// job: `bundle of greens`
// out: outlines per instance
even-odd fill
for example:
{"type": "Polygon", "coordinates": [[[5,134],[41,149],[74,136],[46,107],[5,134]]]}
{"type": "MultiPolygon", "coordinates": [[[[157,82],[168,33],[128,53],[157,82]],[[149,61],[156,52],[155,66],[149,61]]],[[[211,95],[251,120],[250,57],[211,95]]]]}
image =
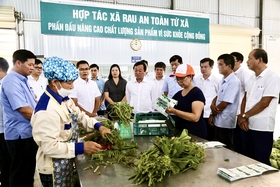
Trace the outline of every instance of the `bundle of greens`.
{"type": "Polygon", "coordinates": [[[125,102],[117,102],[112,105],[111,104],[111,109],[109,113],[109,116],[122,122],[122,124],[126,127],[130,126],[130,118],[133,111],[133,107],[128,104],[125,102]]]}
{"type": "Polygon", "coordinates": [[[156,137],[154,142],[154,146],[145,151],[140,154],[139,162],[136,168],[136,173],[128,179],[132,179],[137,186],[145,181],[148,181],[148,186],[150,186],[157,182],[161,182],[166,174],[176,174],[180,172],[183,172],[189,169],[196,169],[199,163],[203,161],[205,154],[204,148],[199,145],[195,143],[190,141],[191,137],[188,135],[186,130],[184,130],[180,137],[172,137],[171,139],[167,137],[156,137]]]}
{"type": "Polygon", "coordinates": [[[280,138],[278,138],[275,142],[274,140],[272,151],[270,156],[270,160],[271,166],[276,167],[274,168],[280,169],[280,138]]]}

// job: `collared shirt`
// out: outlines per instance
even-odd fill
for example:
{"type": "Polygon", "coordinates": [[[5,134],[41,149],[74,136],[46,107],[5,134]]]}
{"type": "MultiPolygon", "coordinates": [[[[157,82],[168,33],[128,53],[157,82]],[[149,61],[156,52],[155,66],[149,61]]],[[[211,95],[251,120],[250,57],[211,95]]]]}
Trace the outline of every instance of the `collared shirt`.
{"type": "Polygon", "coordinates": [[[155,87],[153,82],[144,77],[143,81],[139,83],[135,80],[132,80],[127,83],[126,90],[126,95],[127,103],[132,106],[134,107],[133,112],[136,113],[142,113],[149,112],[153,111],[153,107],[154,105],[153,100],[154,102],[153,95],[154,87],[155,87]]]}
{"type": "Polygon", "coordinates": [[[26,77],[18,73],[13,70],[12,69],[8,75],[5,78],[2,83],[1,94],[2,103],[4,110],[4,132],[6,140],[16,140],[20,138],[24,139],[32,137],[32,128],[30,124],[30,120],[26,119],[18,110],[19,108],[29,106],[34,109],[36,105],[36,102],[33,91],[31,90],[26,77]]]}
{"type": "Polygon", "coordinates": [[[275,123],[275,117],[278,103],[278,99],[280,90],[280,83],[279,76],[274,73],[274,72],[267,68],[260,74],[260,75],[256,77],[255,74],[251,76],[246,87],[246,101],[245,112],[249,110],[255,106],[262,98],[263,97],[273,97],[273,98],[270,103],[269,106],[259,113],[253,116],[249,117],[249,129],[253,130],[273,132],[274,131],[275,123]]]}
{"type": "Polygon", "coordinates": [[[157,98],[161,96],[163,93],[162,89],[163,87],[164,82],[164,78],[163,78],[159,80],[158,81],[155,77],[153,80],[155,87],[153,94],[153,98],[156,100],[152,102],[155,103],[156,103],[157,98]]]}
{"type": "Polygon", "coordinates": [[[241,83],[240,96],[240,104],[238,108],[238,114],[240,114],[240,109],[241,103],[245,93],[245,87],[249,80],[251,75],[248,69],[247,71],[244,67],[240,67],[239,69],[234,72],[235,76],[239,79],[241,83]]]}
{"type": "Polygon", "coordinates": [[[204,113],[203,117],[205,118],[209,118],[211,111],[210,107],[213,100],[218,94],[219,88],[221,83],[221,79],[212,74],[206,79],[205,78],[204,80],[203,75],[199,75],[194,78],[196,83],[196,86],[201,89],[201,90],[203,93],[206,100],[206,103],[204,107],[204,113]]]}
{"type": "Polygon", "coordinates": [[[36,96],[36,97],[37,102],[46,89],[46,87],[48,83],[47,79],[41,76],[39,76],[38,80],[35,80],[31,75],[29,76],[28,77],[28,82],[31,88],[36,96]]]}
{"type": "Polygon", "coordinates": [[[104,89],[104,92],[108,92],[109,93],[109,97],[115,102],[119,102],[124,98],[126,89],[127,81],[124,79],[119,79],[118,83],[116,84],[113,79],[110,79],[106,81],[104,89]]]}
{"type": "Polygon", "coordinates": [[[172,73],[169,74],[169,75],[165,77],[162,91],[164,92],[168,92],[168,97],[171,98],[179,91],[183,89],[177,82],[175,75],[174,77],[170,77],[171,74],[174,74],[172,73]]]}
{"type": "Polygon", "coordinates": [[[82,79],[79,77],[78,79],[74,81],[74,89],[72,93],[69,97],[72,98],[77,98],[78,104],[87,111],[91,113],[92,112],[93,112],[95,104],[95,98],[101,96],[101,94],[95,81],[88,79],[88,81],[86,81],[82,79]]]}
{"type": "MultiPolygon", "coordinates": [[[[96,77],[98,78],[95,80],[91,79],[94,81],[95,81],[101,94],[101,97],[103,95],[104,91],[104,87],[105,83],[104,79],[96,77]]],[[[102,102],[100,107],[99,110],[106,110],[106,108],[104,102],[102,102]]]]}
{"type": "Polygon", "coordinates": [[[215,116],[214,122],[215,126],[219,127],[224,128],[232,129],[236,127],[237,117],[237,112],[239,104],[240,98],[240,82],[238,78],[233,74],[235,73],[232,73],[223,79],[222,83],[218,92],[218,98],[217,96],[216,106],[222,102],[223,101],[228,103],[227,107],[219,114],[215,116]]]}

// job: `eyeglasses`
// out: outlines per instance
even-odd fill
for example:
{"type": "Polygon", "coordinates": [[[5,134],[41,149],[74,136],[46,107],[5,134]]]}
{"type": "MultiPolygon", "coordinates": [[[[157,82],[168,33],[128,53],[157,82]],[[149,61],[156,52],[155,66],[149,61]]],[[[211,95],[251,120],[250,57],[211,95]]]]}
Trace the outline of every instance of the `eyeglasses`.
{"type": "Polygon", "coordinates": [[[88,68],[80,68],[79,71],[88,71],[90,69],[88,68]]]}
{"type": "Polygon", "coordinates": [[[37,70],[42,70],[42,67],[33,67],[37,70]]]}

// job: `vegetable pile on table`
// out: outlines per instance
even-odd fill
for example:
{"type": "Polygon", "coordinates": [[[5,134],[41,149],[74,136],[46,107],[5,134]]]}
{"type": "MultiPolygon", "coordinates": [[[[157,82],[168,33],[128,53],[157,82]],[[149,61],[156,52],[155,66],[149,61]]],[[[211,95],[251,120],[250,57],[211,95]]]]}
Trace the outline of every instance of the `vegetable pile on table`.
{"type": "Polygon", "coordinates": [[[270,162],[272,167],[276,167],[274,168],[280,169],[280,138],[278,138],[275,142],[274,140],[272,151],[270,157],[270,162]]]}
{"type": "Polygon", "coordinates": [[[114,104],[110,105],[111,111],[110,109],[109,116],[118,120],[122,122],[122,123],[125,127],[130,126],[130,121],[131,115],[133,111],[133,107],[131,106],[125,102],[115,102],[114,104]]]}
{"type": "Polygon", "coordinates": [[[155,145],[140,154],[139,162],[136,168],[136,173],[129,178],[133,180],[135,184],[138,185],[148,180],[148,186],[150,186],[157,182],[161,182],[166,175],[176,174],[185,171],[189,169],[195,169],[199,166],[197,165],[202,162],[205,156],[205,152],[204,148],[194,142],[190,141],[192,137],[188,136],[188,135],[186,130],[183,130],[180,137],[174,137],[170,138],[166,137],[159,137],[157,136],[153,143],[155,145]]]}

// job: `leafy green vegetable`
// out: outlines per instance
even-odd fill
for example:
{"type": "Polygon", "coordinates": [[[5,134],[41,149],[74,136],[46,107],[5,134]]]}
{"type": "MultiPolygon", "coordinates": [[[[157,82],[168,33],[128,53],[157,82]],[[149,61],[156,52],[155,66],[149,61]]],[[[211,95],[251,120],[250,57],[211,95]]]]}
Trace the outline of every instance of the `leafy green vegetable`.
{"type": "Polygon", "coordinates": [[[112,105],[111,104],[111,109],[109,115],[109,116],[118,120],[122,122],[122,124],[126,127],[130,126],[130,118],[133,111],[133,107],[128,104],[125,102],[117,102],[112,105]]]}

